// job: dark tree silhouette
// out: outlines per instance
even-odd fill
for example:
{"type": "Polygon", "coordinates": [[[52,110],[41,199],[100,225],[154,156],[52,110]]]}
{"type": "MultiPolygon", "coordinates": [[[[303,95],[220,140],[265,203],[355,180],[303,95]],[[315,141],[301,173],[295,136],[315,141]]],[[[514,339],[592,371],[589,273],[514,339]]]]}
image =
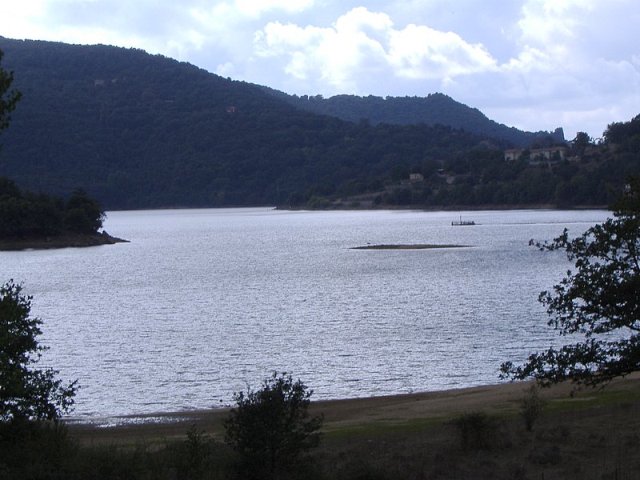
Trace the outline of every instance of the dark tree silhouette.
{"type": "Polygon", "coordinates": [[[82,189],[76,189],[67,202],[64,217],[64,222],[67,229],[71,232],[92,234],[102,228],[103,222],[105,215],[98,202],[91,198],[82,189]]]}
{"type": "Polygon", "coordinates": [[[577,238],[570,239],[567,230],[550,243],[534,243],[543,250],[565,250],[569,260],[575,263],[575,271],[569,271],[564,279],[550,291],[541,292],[539,299],[546,307],[550,319],[548,323],[562,335],[581,338],[575,343],[530,355],[527,362],[520,366],[514,366],[512,362],[506,362],[501,367],[502,376],[516,379],[535,378],[544,385],[569,380],[580,384],[593,385],[605,383],[618,376],[623,376],[640,369],[640,178],[630,180],[623,197],[613,206],[613,218],[592,227],[577,238]]]}
{"type": "Polygon", "coordinates": [[[0,421],[41,420],[56,420],[71,408],[76,390],[75,381],[65,387],[57,376],[58,372],[52,369],[40,369],[34,368],[45,348],[39,344],[36,337],[41,334],[39,318],[30,317],[31,297],[23,295],[21,286],[11,281],[0,287],[0,421]]]}

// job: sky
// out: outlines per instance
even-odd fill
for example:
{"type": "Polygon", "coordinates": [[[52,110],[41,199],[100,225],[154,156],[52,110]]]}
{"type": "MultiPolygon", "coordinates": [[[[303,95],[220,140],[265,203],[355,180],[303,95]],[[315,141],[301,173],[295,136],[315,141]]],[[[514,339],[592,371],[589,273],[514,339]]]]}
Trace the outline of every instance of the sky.
{"type": "Polygon", "coordinates": [[[103,44],[134,48],[184,61],[225,77],[265,85],[290,94],[331,96],[341,94],[388,96],[424,96],[438,91],[479,110],[493,120],[528,131],[551,130],[563,126],[567,140],[573,139],[579,130],[599,139],[609,123],[629,120],[640,113],[640,5],[637,0],[166,0],[0,0],[0,36],[17,39],[49,40],[77,44],[103,44]]]}

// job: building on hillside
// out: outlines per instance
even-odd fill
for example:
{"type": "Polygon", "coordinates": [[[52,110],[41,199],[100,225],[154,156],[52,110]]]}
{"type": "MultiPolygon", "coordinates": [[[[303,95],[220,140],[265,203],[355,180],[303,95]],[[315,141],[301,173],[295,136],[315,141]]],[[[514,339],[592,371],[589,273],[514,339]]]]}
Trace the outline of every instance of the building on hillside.
{"type": "Polygon", "coordinates": [[[528,150],[524,149],[511,149],[505,150],[504,155],[505,161],[514,161],[519,159],[524,154],[528,154],[528,164],[537,164],[545,162],[562,161],[568,158],[569,149],[564,146],[554,146],[552,147],[548,147],[532,149],[528,150]]]}
{"type": "Polygon", "coordinates": [[[409,177],[410,184],[411,183],[416,183],[423,182],[424,180],[424,176],[420,173],[411,173],[409,177]]]}
{"type": "Polygon", "coordinates": [[[506,149],[504,153],[504,157],[505,161],[514,161],[518,160],[520,156],[525,151],[522,149],[506,149]]]}

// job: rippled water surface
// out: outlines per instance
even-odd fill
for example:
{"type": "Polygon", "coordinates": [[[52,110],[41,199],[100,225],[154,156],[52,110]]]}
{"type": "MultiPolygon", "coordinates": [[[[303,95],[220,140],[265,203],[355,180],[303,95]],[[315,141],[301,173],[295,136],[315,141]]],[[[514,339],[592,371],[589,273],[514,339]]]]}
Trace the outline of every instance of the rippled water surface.
{"type": "Polygon", "coordinates": [[[569,266],[561,253],[543,253],[528,245],[529,238],[552,239],[566,226],[575,235],[608,216],[606,211],[516,211],[462,212],[463,219],[475,219],[476,227],[452,227],[459,213],[398,211],[348,212],[292,212],[258,208],[252,209],[110,212],[104,226],[111,234],[127,238],[131,243],[89,248],[0,253],[2,282],[11,278],[24,283],[26,292],[33,296],[33,313],[44,321],[42,342],[50,347],[42,362],[59,370],[65,379],[78,379],[81,386],[74,415],[89,420],[102,417],[211,407],[229,404],[234,391],[257,385],[274,370],[292,372],[315,391],[314,398],[342,398],[433,390],[497,382],[499,364],[507,359],[522,360],[532,351],[558,342],[536,297],[559,280],[569,266]],[[366,244],[418,244],[461,244],[469,247],[431,250],[352,250],[366,244]]]}

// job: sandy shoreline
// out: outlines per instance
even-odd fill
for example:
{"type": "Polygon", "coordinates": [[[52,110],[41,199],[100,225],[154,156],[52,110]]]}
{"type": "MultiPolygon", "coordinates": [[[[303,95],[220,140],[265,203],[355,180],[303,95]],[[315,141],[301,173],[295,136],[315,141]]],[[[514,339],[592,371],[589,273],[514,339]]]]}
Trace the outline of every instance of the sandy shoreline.
{"type": "Polygon", "coordinates": [[[20,239],[0,239],[0,251],[40,250],[66,248],[77,248],[107,245],[112,245],[118,243],[128,243],[128,241],[111,235],[104,231],[100,233],[90,234],[66,234],[42,238],[43,237],[20,239]]]}
{"type": "MultiPolygon", "coordinates": [[[[357,429],[370,424],[393,426],[418,421],[446,420],[460,414],[475,411],[505,414],[516,412],[525,393],[532,382],[514,382],[449,390],[362,398],[316,401],[311,404],[312,414],[321,413],[325,416],[324,428],[326,432],[342,429],[357,429]]],[[[170,439],[183,436],[192,424],[215,437],[223,437],[222,423],[228,414],[229,408],[212,409],[116,417],[107,422],[93,424],[69,422],[70,432],[81,440],[93,443],[111,443],[146,438],[170,439]]],[[[574,396],[569,395],[576,388],[569,383],[542,389],[541,396],[551,402],[570,402],[578,405],[592,400],[599,390],[595,389],[581,389],[574,396]]],[[[640,372],[617,380],[608,385],[605,392],[640,391],[640,372]]]]}
{"type": "MultiPolygon", "coordinates": [[[[449,389],[445,390],[417,392],[413,393],[339,399],[317,400],[312,402],[311,407],[314,411],[329,411],[333,413],[340,413],[340,417],[351,417],[356,412],[364,408],[376,410],[392,408],[397,410],[402,405],[421,405],[427,402],[432,413],[439,411],[438,405],[444,400],[448,410],[452,409],[450,403],[451,399],[463,399],[476,398],[480,395],[486,397],[489,393],[493,399],[511,395],[514,388],[525,389],[531,382],[518,382],[449,389]]],[[[232,407],[214,407],[204,409],[136,414],[89,419],[71,416],[67,418],[68,423],[79,428],[91,427],[108,428],[123,428],[142,426],[146,424],[170,424],[214,419],[219,416],[225,416],[232,407]]]]}

